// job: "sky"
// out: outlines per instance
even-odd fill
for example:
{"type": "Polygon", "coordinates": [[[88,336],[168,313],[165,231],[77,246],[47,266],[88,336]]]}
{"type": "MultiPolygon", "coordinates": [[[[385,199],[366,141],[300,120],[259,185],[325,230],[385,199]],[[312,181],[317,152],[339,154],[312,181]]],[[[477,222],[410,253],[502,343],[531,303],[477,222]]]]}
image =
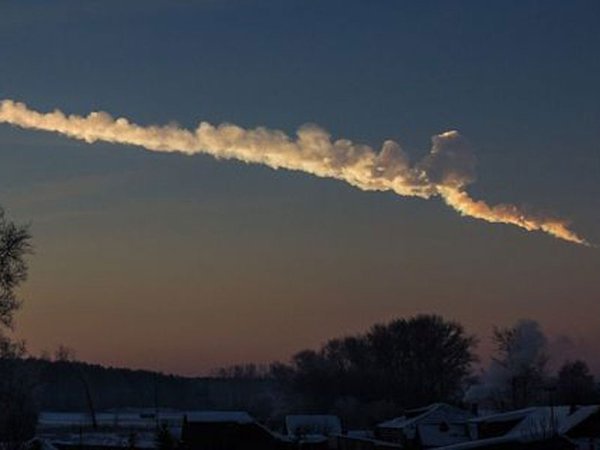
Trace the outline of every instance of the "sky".
{"type": "MultiPolygon", "coordinates": [[[[583,356],[600,373],[596,345],[600,337],[600,249],[566,242],[541,233],[462,217],[438,199],[407,198],[388,192],[366,192],[339,181],[203,155],[149,153],[138,147],[99,142],[90,144],[59,135],[0,124],[0,203],[16,221],[31,224],[35,249],[15,329],[34,354],[63,344],[75,349],[79,358],[104,364],[155,369],[188,375],[205,374],[213,368],[240,362],[284,360],[299,350],[317,346],[329,338],[365,331],[373,324],[420,313],[435,313],[459,322],[482,339],[478,350],[486,356],[492,327],[509,325],[524,317],[537,319],[559,349],[556,358],[583,356]]],[[[293,135],[304,123],[318,124],[336,138],[345,138],[377,148],[392,138],[417,162],[431,150],[431,136],[457,129],[469,142],[477,159],[477,181],[468,188],[472,196],[493,203],[507,202],[572,221],[571,229],[594,245],[600,243],[600,32],[600,4],[595,1],[377,1],[340,0],[46,1],[0,2],[0,98],[24,102],[32,109],[85,115],[99,109],[141,124],[171,124],[194,129],[200,121],[233,123],[246,128],[263,126],[293,135]]]]}

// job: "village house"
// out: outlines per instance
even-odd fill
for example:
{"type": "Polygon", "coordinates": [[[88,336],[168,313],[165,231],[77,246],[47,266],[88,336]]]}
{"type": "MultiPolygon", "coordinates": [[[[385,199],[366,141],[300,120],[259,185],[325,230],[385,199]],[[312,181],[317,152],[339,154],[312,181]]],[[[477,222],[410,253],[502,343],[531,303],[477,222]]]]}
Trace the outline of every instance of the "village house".
{"type": "MultiPolygon", "coordinates": [[[[96,427],[89,414],[45,412],[40,415],[37,432],[37,442],[54,447],[59,450],[114,450],[126,448],[142,450],[151,450],[157,447],[157,427],[165,427],[172,437],[175,446],[190,450],[274,450],[287,449],[288,441],[285,437],[272,432],[259,424],[247,412],[191,411],[170,411],[127,410],[123,411],[105,412],[96,414],[96,427]]],[[[37,444],[32,446],[32,450],[36,450],[37,444]]]]}
{"type": "Polygon", "coordinates": [[[600,405],[595,405],[577,407],[573,406],[544,406],[534,407],[476,418],[469,421],[470,442],[444,447],[443,450],[468,450],[472,449],[503,450],[535,449],[546,450],[600,450],[600,405]]]}
{"type": "Polygon", "coordinates": [[[474,417],[470,412],[442,403],[406,411],[404,415],[379,424],[374,431],[366,430],[344,432],[340,419],[331,415],[290,415],[285,418],[285,435],[266,428],[244,411],[142,411],[131,410],[97,413],[94,425],[88,413],[41,413],[39,420],[36,439],[32,441],[29,450],[112,450],[127,448],[150,450],[157,447],[157,429],[164,426],[172,436],[174,444],[181,450],[422,450],[430,449],[447,450],[600,450],[600,405],[576,406],[540,406],[478,417],[474,417]]]}
{"type": "Polygon", "coordinates": [[[36,433],[37,440],[53,446],[61,450],[87,449],[94,450],[110,450],[128,447],[134,447],[138,449],[151,449],[155,447],[155,436],[157,424],[165,425],[173,435],[178,437],[180,433],[183,414],[169,411],[161,411],[158,415],[156,410],[142,410],[128,410],[103,412],[95,414],[95,426],[90,414],[77,412],[43,412],[39,415],[36,433]]]}
{"type": "Polygon", "coordinates": [[[268,429],[257,422],[247,412],[224,412],[208,411],[188,414],[184,417],[181,436],[181,448],[188,450],[278,450],[287,449],[288,439],[268,429]]]}
{"type": "Polygon", "coordinates": [[[474,417],[471,412],[443,403],[436,403],[423,408],[408,410],[401,416],[379,424],[376,428],[376,436],[379,440],[401,444],[406,449],[426,449],[439,447],[470,441],[468,426],[468,420],[474,417]]]}
{"type": "Polygon", "coordinates": [[[337,416],[331,415],[304,414],[302,415],[288,415],[285,419],[285,423],[288,441],[293,444],[306,449],[325,450],[333,446],[333,437],[342,434],[342,426],[341,421],[337,416]]]}
{"type": "Polygon", "coordinates": [[[349,433],[345,435],[339,435],[330,440],[330,448],[337,450],[399,450],[404,448],[401,444],[378,440],[370,436],[356,435],[349,433]]]}

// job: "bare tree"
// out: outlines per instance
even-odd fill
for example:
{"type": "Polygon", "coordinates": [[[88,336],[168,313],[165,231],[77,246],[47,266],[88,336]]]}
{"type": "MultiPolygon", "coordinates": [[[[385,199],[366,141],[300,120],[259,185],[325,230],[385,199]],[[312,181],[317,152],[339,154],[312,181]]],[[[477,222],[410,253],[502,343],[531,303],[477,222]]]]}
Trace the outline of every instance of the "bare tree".
{"type": "Polygon", "coordinates": [[[65,363],[73,363],[72,366],[84,389],[85,398],[93,428],[97,429],[98,427],[95,407],[90,384],[84,370],[84,365],[77,363],[75,350],[61,343],[55,351],[54,356],[55,361],[65,363]]]}
{"type": "Polygon", "coordinates": [[[512,407],[517,408],[527,406],[536,402],[542,394],[544,381],[546,377],[546,367],[548,360],[546,349],[547,341],[537,322],[530,320],[521,320],[515,326],[506,328],[495,328],[493,334],[493,341],[496,347],[494,362],[504,369],[507,378],[505,390],[512,407]]]}
{"type": "Polygon", "coordinates": [[[61,362],[68,362],[75,361],[76,357],[76,352],[71,348],[61,343],[57,348],[54,353],[54,360],[61,362]]]}
{"type": "Polygon", "coordinates": [[[28,267],[25,257],[31,250],[31,236],[28,227],[17,225],[13,222],[7,219],[4,210],[0,207],[0,324],[6,328],[12,328],[14,312],[19,308],[20,302],[16,295],[16,289],[22,282],[26,280],[28,267]]]}
{"type": "Polygon", "coordinates": [[[31,237],[28,227],[15,224],[6,217],[4,210],[0,208],[0,442],[0,446],[9,449],[20,448],[26,440],[34,434],[37,414],[33,398],[34,379],[25,369],[20,360],[25,354],[25,347],[24,342],[12,340],[5,332],[12,330],[14,323],[14,314],[21,304],[16,292],[19,285],[27,279],[27,267],[26,255],[31,252],[31,237]]]}

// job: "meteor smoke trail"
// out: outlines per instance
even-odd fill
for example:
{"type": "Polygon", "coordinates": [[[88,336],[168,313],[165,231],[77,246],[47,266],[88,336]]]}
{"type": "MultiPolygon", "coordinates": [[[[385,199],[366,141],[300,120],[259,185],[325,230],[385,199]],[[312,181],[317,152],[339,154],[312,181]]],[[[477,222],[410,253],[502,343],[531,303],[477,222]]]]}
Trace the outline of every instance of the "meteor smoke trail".
{"type": "Polygon", "coordinates": [[[92,112],[86,117],[65,114],[58,110],[48,113],[42,113],[29,109],[25,104],[4,99],[0,104],[0,122],[24,128],[54,132],[90,143],[101,141],[139,146],[151,151],[191,154],[205,153],[216,157],[266,165],[275,169],[281,168],[309,173],[321,177],[339,179],[365,191],[392,191],[401,196],[413,196],[427,199],[438,196],[462,215],[494,223],[511,224],[529,231],[542,231],[564,240],[585,245],[590,244],[568,229],[568,222],[558,219],[537,217],[509,204],[491,206],[482,201],[471,199],[465,188],[475,180],[475,160],[465,139],[456,131],[449,131],[432,137],[432,150],[420,161],[411,165],[407,155],[395,141],[385,141],[379,153],[367,145],[357,144],[345,139],[333,140],[326,131],[314,125],[301,126],[293,139],[281,131],[264,128],[246,129],[230,124],[215,126],[202,121],[196,130],[181,129],[175,126],[141,126],[122,118],[115,119],[105,112],[92,112]]]}

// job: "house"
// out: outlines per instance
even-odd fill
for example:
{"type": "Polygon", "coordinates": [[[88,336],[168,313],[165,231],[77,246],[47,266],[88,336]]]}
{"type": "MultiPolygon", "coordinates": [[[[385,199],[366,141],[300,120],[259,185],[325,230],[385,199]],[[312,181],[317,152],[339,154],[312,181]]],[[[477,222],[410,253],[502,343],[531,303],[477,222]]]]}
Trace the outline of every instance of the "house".
{"type": "Polygon", "coordinates": [[[444,447],[444,450],[459,450],[482,449],[500,450],[507,449],[543,449],[556,450],[569,449],[592,450],[600,449],[600,405],[578,407],[568,406],[544,406],[534,407],[476,418],[469,421],[469,429],[472,441],[465,443],[444,447]]]}
{"type": "MultiPolygon", "coordinates": [[[[94,427],[89,414],[74,412],[40,412],[36,433],[37,439],[51,445],[60,450],[72,450],[85,448],[87,450],[109,450],[120,449],[133,446],[138,449],[151,449],[155,447],[155,439],[157,420],[154,412],[151,416],[146,410],[127,410],[122,411],[102,412],[96,413],[96,427],[94,427]]],[[[176,413],[164,411],[165,417],[160,419],[160,423],[167,425],[173,435],[179,438],[182,416],[176,413]]]]}
{"type": "Polygon", "coordinates": [[[561,424],[558,431],[562,435],[567,436],[569,439],[577,444],[577,448],[581,450],[600,450],[600,405],[590,405],[588,406],[582,406],[574,408],[570,407],[571,412],[561,424]]]}
{"type": "Polygon", "coordinates": [[[37,438],[33,438],[24,444],[23,449],[26,450],[59,450],[49,442],[45,440],[37,438]]]}
{"type": "Polygon", "coordinates": [[[407,449],[425,449],[445,446],[470,441],[468,422],[473,416],[471,412],[443,403],[436,403],[423,408],[415,409],[406,411],[404,415],[380,424],[376,427],[376,437],[383,441],[398,443],[402,445],[407,449]]]}
{"type": "Polygon", "coordinates": [[[336,416],[330,415],[304,414],[306,415],[289,415],[285,417],[285,422],[288,440],[298,446],[305,449],[329,449],[331,438],[342,434],[342,427],[340,419],[336,416]]]}
{"type": "Polygon", "coordinates": [[[336,436],[332,439],[330,439],[330,448],[333,448],[337,450],[395,450],[404,449],[401,444],[389,442],[381,441],[371,437],[348,434],[346,435],[342,435],[336,436]]]}
{"type": "Polygon", "coordinates": [[[503,436],[501,437],[484,439],[445,447],[441,447],[437,450],[577,450],[577,445],[567,438],[559,436],[552,437],[539,440],[523,440],[515,436],[503,436]]]}
{"type": "Polygon", "coordinates": [[[291,437],[294,437],[306,435],[320,435],[325,437],[342,433],[342,427],[340,419],[336,416],[332,415],[327,415],[307,414],[305,415],[288,415],[285,419],[287,435],[291,437]]]}
{"type": "Polygon", "coordinates": [[[258,423],[245,412],[192,411],[146,410],[127,409],[113,412],[101,412],[96,415],[96,427],[93,426],[89,416],[83,413],[68,413],[44,412],[40,416],[36,437],[60,450],[114,450],[126,448],[134,448],[140,450],[150,450],[156,448],[157,426],[166,427],[176,443],[182,442],[183,449],[196,450],[278,450],[287,448],[287,439],[270,431],[258,423]]]}
{"type": "Polygon", "coordinates": [[[271,431],[257,422],[246,412],[227,411],[223,412],[217,411],[193,412],[184,417],[181,436],[181,447],[188,450],[277,450],[286,449],[288,445],[287,439],[271,431]]]}

